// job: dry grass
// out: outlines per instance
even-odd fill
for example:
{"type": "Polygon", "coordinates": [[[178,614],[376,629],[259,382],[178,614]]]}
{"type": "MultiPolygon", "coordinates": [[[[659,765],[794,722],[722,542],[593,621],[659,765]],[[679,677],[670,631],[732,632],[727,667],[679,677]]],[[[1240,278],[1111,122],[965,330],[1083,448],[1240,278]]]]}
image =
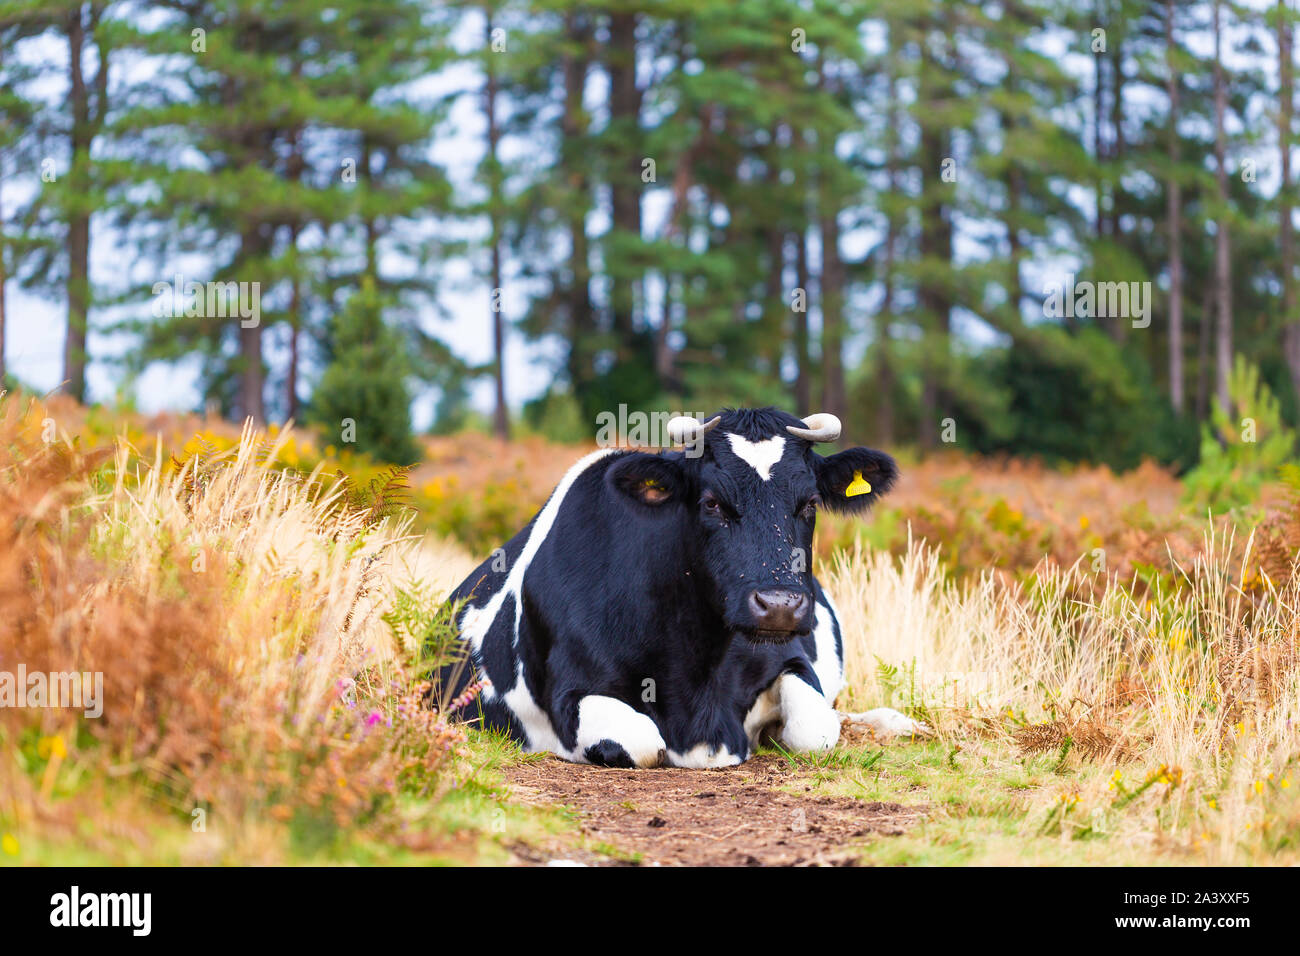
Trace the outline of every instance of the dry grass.
{"type": "Polygon", "coordinates": [[[1009,766],[1047,752],[1061,777],[1026,812],[1024,827],[1044,813],[1052,831],[1129,840],[1222,863],[1300,859],[1300,806],[1292,786],[1300,751],[1300,676],[1295,649],[1300,623],[1300,581],[1255,588],[1240,569],[1253,566],[1250,543],[1211,530],[1191,564],[1177,564],[1175,584],[1165,591],[1138,592],[1111,577],[1098,589],[1083,562],[1065,570],[1046,560],[1023,584],[991,574],[958,583],[945,576],[934,550],[914,542],[900,559],[860,548],[838,557],[825,577],[843,615],[851,710],[890,703],[924,715],[947,746],[1009,766]]]}
{"type": "Polygon", "coordinates": [[[395,844],[418,847],[432,838],[406,830],[397,807],[401,793],[431,793],[463,733],[418,705],[423,691],[412,648],[398,646],[386,614],[398,588],[419,585],[418,574],[445,581],[463,574],[470,560],[451,546],[425,546],[407,534],[410,520],[379,516],[388,509],[356,506],[345,485],[270,467],[287,432],[272,441],[247,431],[231,451],[176,463],[164,458],[160,445],[147,466],[124,441],[110,452],[83,453],[73,441],[32,439],[47,415],[41,405],[0,404],[0,671],[102,672],[104,713],[97,719],[69,709],[0,708],[0,822],[9,849],[79,838],[113,857],[122,825],[141,833],[158,820],[119,811],[141,794],[176,813],[175,834],[191,834],[193,821],[202,815],[206,839],[183,843],[203,859],[278,859],[294,845],[308,853],[327,849],[345,829],[363,827],[395,844]]]}

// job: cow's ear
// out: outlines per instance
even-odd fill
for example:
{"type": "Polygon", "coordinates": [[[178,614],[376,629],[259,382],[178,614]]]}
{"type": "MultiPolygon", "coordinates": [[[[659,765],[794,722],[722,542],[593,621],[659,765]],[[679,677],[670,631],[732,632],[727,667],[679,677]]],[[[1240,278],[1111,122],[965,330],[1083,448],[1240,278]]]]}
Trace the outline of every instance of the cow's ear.
{"type": "Polygon", "coordinates": [[[880,496],[889,491],[898,477],[898,469],[893,459],[885,453],[859,446],[825,458],[813,454],[817,472],[818,490],[826,507],[833,511],[852,514],[864,511],[880,496]]]}
{"type": "Polygon", "coordinates": [[[623,456],[608,469],[605,479],[615,491],[645,505],[657,507],[682,498],[685,488],[685,474],[673,457],[634,452],[623,456]]]}

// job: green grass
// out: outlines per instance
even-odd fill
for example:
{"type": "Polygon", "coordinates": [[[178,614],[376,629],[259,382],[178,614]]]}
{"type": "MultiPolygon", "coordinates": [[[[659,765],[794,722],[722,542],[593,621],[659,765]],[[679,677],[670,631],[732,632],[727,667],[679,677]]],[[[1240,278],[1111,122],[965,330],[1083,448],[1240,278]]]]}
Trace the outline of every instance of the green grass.
{"type": "MultiPolygon", "coordinates": [[[[94,819],[83,815],[63,833],[0,821],[0,835],[9,834],[17,853],[0,852],[0,865],[62,865],[81,866],[278,863],[324,865],[423,865],[504,864],[512,861],[511,846],[584,846],[575,815],[564,807],[537,807],[512,800],[501,769],[542,756],[523,754],[516,744],[497,734],[471,730],[465,755],[449,775],[451,786],[437,796],[405,791],[399,798],[398,814],[405,834],[428,838],[426,847],[413,850],[366,827],[339,827],[335,822],[297,815],[286,821],[261,819],[223,828],[220,808],[209,808],[204,832],[194,832],[191,817],[168,807],[157,791],[151,798],[137,777],[108,783],[86,776],[83,785],[96,787],[93,793],[72,785],[61,790],[56,802],[93,798],[100,808],[94,819]],[[103,819],[131,820],[131,832],[105,833],[103,819]]],[[[617,848],[582,847],[592,853],[622,860],[631,858],[617,848]]]]}
{"type": "Polygon", "coordinates": [[[784,788],[799,796],[833,796],[922,807],[925,814],[902,835],[874,836],[860,848],[861,862],[876,865],[1141,865],[1156,862],[1198,862],[1190,848],[1180,849],[1173,838],[1158,857],[1149,841],[1128,840],[1126,824],[1138,822],[1129,818],[1150,808],[1116,796],[1112,809],[1095,814],[1082,812],[1078,802],[1071,802],[1071,790],[1102,787],[1114,768],[1068,760],[1063,767],[1057,754],[1026,758],[996,742],[974,744],[969,752],[940,741],[893,744],[885,748],[842,745],[823,755],[795,755],[776,749],[801,774],[784,788]]]}

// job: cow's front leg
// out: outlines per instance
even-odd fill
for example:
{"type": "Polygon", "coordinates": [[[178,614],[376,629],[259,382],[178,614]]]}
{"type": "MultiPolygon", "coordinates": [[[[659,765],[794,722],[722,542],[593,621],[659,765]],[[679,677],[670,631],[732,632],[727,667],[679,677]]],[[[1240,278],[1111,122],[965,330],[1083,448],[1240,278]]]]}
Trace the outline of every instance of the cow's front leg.
{"type": "Polygon", "coordinates": [[[824,695],[799,676],[788,672],[778,679],[778,689],[781,725],[779,740],[794,752],[818,752],[828,750],[837,743],[840,733],[840,718],[824,695]]]}
{"type": "Polygon", "coordinates": [[[661,765],[665,760],[667,747],[658,727],[651,718],[618,699],[600,695],[588,695],[580,699],[578,705],[576,759],[598,765],[616,767],[651,767],[661,765]]]}

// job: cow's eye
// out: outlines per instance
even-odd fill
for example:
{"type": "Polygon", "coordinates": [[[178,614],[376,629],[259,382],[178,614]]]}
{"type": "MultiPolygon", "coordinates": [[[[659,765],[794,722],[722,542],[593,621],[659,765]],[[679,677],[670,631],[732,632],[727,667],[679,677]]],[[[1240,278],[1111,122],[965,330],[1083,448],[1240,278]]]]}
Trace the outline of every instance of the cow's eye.
{"type": "Polygon", "coordinates": [[[799,512],[799,516],[805,520],[814,518],[818,508],[822,502],[820,496],[815,495],[803,504],[799,512]]]}
{"type": "Polygon", "coordinates": [[[722,506],[720,500],[711,494],[707,494],[701,500],[701,505],[707,513],[715,515],[722,513],[722,506]]]}

